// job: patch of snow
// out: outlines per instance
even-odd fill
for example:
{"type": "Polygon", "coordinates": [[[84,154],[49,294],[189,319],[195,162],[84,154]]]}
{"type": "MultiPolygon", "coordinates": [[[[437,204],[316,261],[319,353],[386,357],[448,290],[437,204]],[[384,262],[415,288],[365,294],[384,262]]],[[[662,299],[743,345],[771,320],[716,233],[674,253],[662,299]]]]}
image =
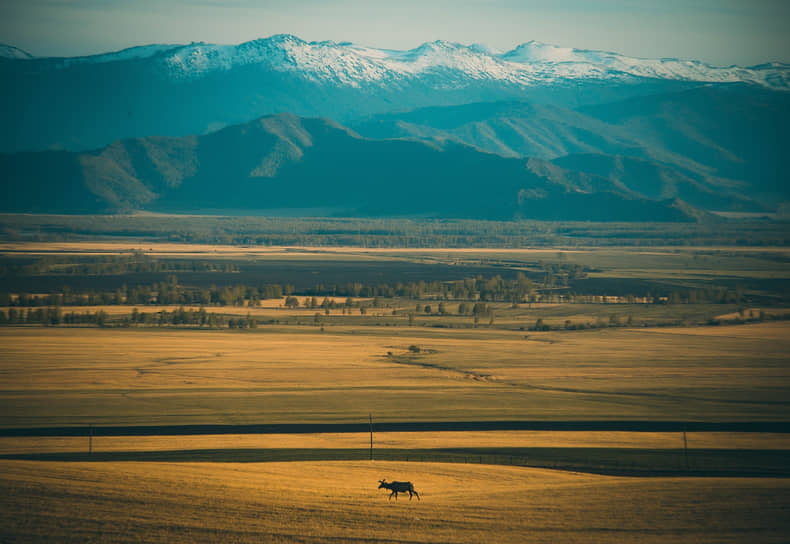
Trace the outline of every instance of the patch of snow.
{"type": "MultiPolygon", "coordinates": [[[[226,71],[238,66],[259,65],[276,71],[297,73],[311,80],[342,86],[358,87],[430,77],[437,87],[451,87],[474,81],[502,82],[525,86],[582,79],[622,81],[644,78],[716,83],[747,82],[775,89],[790,90],[790,64],[771,63],[750,67],[715,67],[695,60],[634,58],[610,52],[575,49],[529,41],[504,54],[479,44],[466,45],[439,40],[405,51],[373,48],[347,42],[307,42],[293,35],[281,34],[236,45],[219,45],[200,43],[185,45],[155,45],[135,47],[113,53],[68,59],[56,59],[63,65],[88,62],[97,63],[150,58],[171,77],[178,79],[198,79],[210,73],[226,71]]],[[[10,55],[19,50],[5,45],[0,54],[10,55]]]]}

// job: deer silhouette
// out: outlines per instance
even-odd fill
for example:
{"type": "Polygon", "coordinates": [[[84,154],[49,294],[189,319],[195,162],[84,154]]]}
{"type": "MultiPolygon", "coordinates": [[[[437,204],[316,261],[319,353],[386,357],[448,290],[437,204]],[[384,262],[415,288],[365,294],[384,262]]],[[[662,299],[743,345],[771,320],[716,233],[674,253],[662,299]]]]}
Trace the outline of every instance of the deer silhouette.
{"type": "Polygon", "coordinates": [[[387,482],[383,478],[380,482],[379,489],[383,488],[391,490],[388,500],[394,495],[397,501],[398,493],[404,493],[408,492],[410,501],[413,495],[417,496],[418,500],[421,500],[419,495],[411,482],[399,482],[395,481],[391,482],[387,482]]]}

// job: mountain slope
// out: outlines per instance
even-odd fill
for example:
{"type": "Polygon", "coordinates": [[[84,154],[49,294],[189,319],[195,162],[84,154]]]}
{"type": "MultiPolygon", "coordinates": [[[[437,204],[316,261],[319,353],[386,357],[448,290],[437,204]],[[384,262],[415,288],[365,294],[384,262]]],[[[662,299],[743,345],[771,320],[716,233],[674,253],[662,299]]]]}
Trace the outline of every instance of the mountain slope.
{"type": "Polygon", "coordinates": [[[473,102],[514,100],[570,106],[600,104],[633,97],[689,88],[703,82],[714,84],[744,82],[755,88],[790,89],[790,67],[776,64],[749,68],[719,68],[691,61],[635,59],[612,53],[568,50],[531,42],[501,55],[482,47],[436,41],[408,51],[381,50],[347,43],[305,42],[294,36],[279,35],[234,46],[203,44],[141,46],[114,53],[74,58],[27,58],[19,53],[0,55],[0,79],[8,84],[0,86],[0,112],[5,123],[0,135],[0,150],[13,151],[55,148],[78,150],[100,147],[121,138],[157,135],[177,136],[202,133],[269,114],[284,112],[337,119],[342,122],[377,113],[409,110],[426,106],[467,104],[473,102]]]}
{"type": "MultiPolygon", "coordinates": [[[[565,155],[617,155],[656,162],[645,179],[654,179],[652,188],[643,183],[637,193],[653,198],[661,194],[674,194],[662,178],[675,177],[673,183],[686,188],[679,196],[707,209],[757,210],[776,201],[790,200],[790,164],[782,158],[790,144],[790,94],[737,86],[704,86],[679,92],[657,94],[573,110],[557,106],[507,102],[424,108],[409,112],[376,115],[350,125],[364,136],[383,138],[392,137],[424,139],[438,143],[451,142],[468,144],[490,152],[512,157],[535,157],[554,160],[565,155]]],[[[627,169],[620,168],[621,181],[630,186],[646,172],[632,161],[627,169]]],[[[606,166],[604,177],[615,179],[610,167],[606,166]]],[[[577,165],[570,159],[562,165],[572,169],[577,165]]],[[[587,165],[578,165],[581,171],[592,172],[587,165]]]]}
{"type": "Polygon", "coordinates": [[[653,161],[617,155],[589,154],[570,154],[550,161],[554,164],[568,170],[582,172],[609,180],[617,186],[634,194],[654,200],[679,199],[699,208],[717,211],[767,211],[766,207],[755,200],[737,192],[735,188],[725,186],[697,173],[675,168],[653,161]]]}
{"type": "Polygon", "coordinates": [[[627,132],[594,118],[560,106],[522,102],[487,102],[450,106],[421,108],[413,111],[381,114],[352,122],[348,125],[364,136],[374,138],[411,138],[468,144],[493,153],[511,157],[533,157],[550,159],[572,153],[621,153],[629,148],[640,154],[638,142],[634,141],[627,132]]]}
{"type": "Polygon", "coordinates": [[[0,44],[0,59],[30,59],[34,58],[32,55],[25,51],[16,47],[5,44],[0,44]]]}
{"type": "Polygon", "coordinates": [[[679,207],[676,202],[649,200],[600,176],[570,171],[544,161],[505,158],[456,144],[442,149],[417,141],[366,139],[331,121],[278,115],[223,129],[206,135],[177,138],[156,137],[124,140],[95,151],[79,153],[52,152],[0,154],[0,173],[6,181],[0,194],[1,211],[48,211],[71,212],[145,209],[149,210],[188,211],[211,209],[242,210],[281,208],[336,208],[347,214],[382,215],[413,215],[494,219],[531,218],[536,219],[693,221],[702,217],[696,211],[679,207]],[[58,201],[58,195],[70,195],[70,200],[58,201]]]}
{"type": "Polygon", "coordinates": [[[765,199],[790,199],[790,187],[787,183],[790,167],[785,159],[786,150],[790,147],[790,95],[740,86],[706,87],[675,93],[633,98],[615,103],[580,108],[580,112],[630,134],[640,143],[646,157],[719,178],[744,181],[750,184],[754,191],[765,199]]]}

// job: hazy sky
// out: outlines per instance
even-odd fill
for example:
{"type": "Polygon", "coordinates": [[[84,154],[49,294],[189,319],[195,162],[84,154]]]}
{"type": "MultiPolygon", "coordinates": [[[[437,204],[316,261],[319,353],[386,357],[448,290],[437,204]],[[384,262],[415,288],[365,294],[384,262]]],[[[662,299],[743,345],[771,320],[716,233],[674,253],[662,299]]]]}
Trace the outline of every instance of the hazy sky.
{"type": "Polygon", "coordinates": [[[37,56],[66,56],[104,52],[147,43],[188,43],[193,41],[232,44],[280,33],[292,33],[308,41],[321,40],[349,41],[382,48],[409,49],[429,40],[442,39],[468,44],[481,43],[505,50],[531,39],[563,46],[613,51],[639,57],[673,57],[697,59],[718,65],[747,65],[770,61],[790,62],[790,0],[453,0],[330,1],[308,0],[0,0],[0,42],[17,46],[37,56]]]}

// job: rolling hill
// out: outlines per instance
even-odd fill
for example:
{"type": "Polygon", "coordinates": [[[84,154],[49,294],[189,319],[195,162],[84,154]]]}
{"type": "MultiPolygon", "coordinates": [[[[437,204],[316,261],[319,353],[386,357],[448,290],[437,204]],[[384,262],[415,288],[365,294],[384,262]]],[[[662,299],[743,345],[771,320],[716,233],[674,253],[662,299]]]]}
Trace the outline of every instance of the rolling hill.
{"type": "Polygon", "coordinates": [[[646,96],[573,110],[561,106],[518,102],[477,103],[455,106],[423,108],[408,112],[381,114],[353,122],[350,126],[365,136],[380,138],[409,138],[430,141],[438,145],[462,143],[508,157],[534,157],[553,160],[560,166],[600,175],[618,181],[651,198],[678,197],[708,209],[758,211],[790,199],[790,166],[782,157],[790,142],[790,94],[740,85],[716,85],[646,96]],[[602,166],[605,156],[621,156],[620,165],[602,166]]]}
{"type": "Polygon", "coordinates": [[[0,202],[2,212],[78,213],[141,210],[185,212],[210,209],[241,210],[284,208],[331,208],[344,215],[453,217],[492,219],[514,219],[698,221],[707,215],[675,199],[649,199],[624,185],[600,175],[573,171],[539,159],[508,158],[459,144],[440,147],[420,141],[367,139],[332,121],[284,114],[264,117],[249,123],[232,126],[202,136],[141,138],[121,140],[101,149],[85,152],[50,151],[0,154],[0,173],[4,180],[0,202]]]}

